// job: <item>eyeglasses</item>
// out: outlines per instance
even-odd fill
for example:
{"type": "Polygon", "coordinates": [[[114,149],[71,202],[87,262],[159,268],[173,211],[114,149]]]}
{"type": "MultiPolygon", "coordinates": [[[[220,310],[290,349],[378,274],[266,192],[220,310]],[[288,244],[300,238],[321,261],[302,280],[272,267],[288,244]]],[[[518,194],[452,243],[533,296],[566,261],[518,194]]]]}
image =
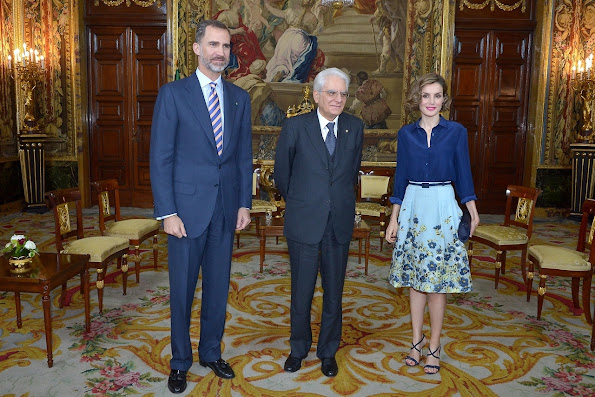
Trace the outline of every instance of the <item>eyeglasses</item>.
{"type": "Polygon", "coordinates": [[[329,97],[334,99],[338,97],[339,94],[341,98],[342,99],[346,99],[349,97],[349,93],[347,92],[341,92],[334,90],[327,90],[323,91],[320,91],[326,93],[329,97]]]}

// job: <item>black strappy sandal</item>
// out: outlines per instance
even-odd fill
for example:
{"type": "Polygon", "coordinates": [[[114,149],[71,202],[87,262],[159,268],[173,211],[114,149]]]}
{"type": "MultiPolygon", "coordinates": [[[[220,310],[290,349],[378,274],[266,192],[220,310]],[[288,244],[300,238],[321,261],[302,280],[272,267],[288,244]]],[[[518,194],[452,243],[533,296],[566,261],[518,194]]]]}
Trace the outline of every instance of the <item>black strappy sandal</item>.
{"type": "MultiPolygon", "coordinates": [[[[425,336],[423,333],[421,339],[418,343],[414,344],[412,342],[412,348],[411,346],[412,351],[413,349],[419,352],[420,354],[420,360],[422,355],[423,346],[422,345],[419,349],[418,346],[425,340],[425,336]]],[[[406,365],[411,367],[419,365],[419,361],[408,355],[405,360],[406,365]],[[407,360],[409,360],[415,364],[409,364],[407,360]]]]}

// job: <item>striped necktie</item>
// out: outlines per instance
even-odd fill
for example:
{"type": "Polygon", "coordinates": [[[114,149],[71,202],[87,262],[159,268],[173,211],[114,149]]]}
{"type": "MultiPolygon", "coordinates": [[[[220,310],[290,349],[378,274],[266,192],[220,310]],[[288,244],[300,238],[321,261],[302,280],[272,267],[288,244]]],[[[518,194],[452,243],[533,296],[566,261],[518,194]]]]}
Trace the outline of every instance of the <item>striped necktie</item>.
{"type": "Polygon", "coordinates": [[[213,129],[217,151],[218,155],[221,156],[223,144],[222,140],[223,132],[221,116],[221,111],[219,99],[216,90],[216,82],[210,82],[211,90],[208,101],[208,108],[211,121],[213,129]]]}
{"type": "Polygon", "coordinates": [[[334,131],[334,122],[330,122],[327,124],[328,134],[327,132],[327,137],[325,141],[326,146],[329,153],[332,156],[334,152],[336,144],[336,139],[334,131]]]}

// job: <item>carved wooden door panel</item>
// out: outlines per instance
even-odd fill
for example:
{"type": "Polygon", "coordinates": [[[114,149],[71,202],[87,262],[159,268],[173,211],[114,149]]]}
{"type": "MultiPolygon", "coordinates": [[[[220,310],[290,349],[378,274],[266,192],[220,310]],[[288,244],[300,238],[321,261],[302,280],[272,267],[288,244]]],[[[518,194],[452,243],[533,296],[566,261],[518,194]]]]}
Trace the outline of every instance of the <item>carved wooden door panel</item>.
{"type": "Polygon", "coordinates": [[[91,180],[114,178],[119,181],[122,206],[152,207],[152,200],[149,173],[149,160],[150,128],[154,103],[160,86],[166,82],[166,73],[165,26],[140,27],[88,26],[89,70],[89,96],[91,180]]]}
{"type": "Polygon", "coordinates": [[[505,194],[506,186],[510,184],[522,185],[525,150],[530,74],[530,51],[532,44],[532,31],[510,31],[457,29],[455,33],[455,47],[452,89],[453,102],[450,118],[463,124],[468,130],[471,163],[479,209],[483,213],[501,213],[505,206],[506,198],[505,194]]]}

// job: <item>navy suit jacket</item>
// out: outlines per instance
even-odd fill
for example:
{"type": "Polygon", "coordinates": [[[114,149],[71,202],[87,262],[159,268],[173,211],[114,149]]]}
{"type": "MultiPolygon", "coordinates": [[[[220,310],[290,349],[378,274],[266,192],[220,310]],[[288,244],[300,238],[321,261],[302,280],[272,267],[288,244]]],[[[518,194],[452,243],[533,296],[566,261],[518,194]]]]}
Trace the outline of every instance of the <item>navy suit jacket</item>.
{"type": "Polygon", "coordinates": [[[287,238],[306,244],[315,244],[321,241],[330,211],[333,229],[338,242],[343,245],[351,240],[354,225],[355,205],[355,187],[361,162],[363,139],[363,124],[361,120],[344,112],[338,118],[337,141],[333,159],[331,163],[322,135],[316,110],[306,114],[287,119],[284,123],[277,145],[275,158],[274,179],[277,188],[286,201],[284,225],[284,233],[287,238]]]}
{"type": "Polygon", "coordinates": [[[196,238],[205,231],[212,217],[217,196],[220,190],[224,213],[226,230],[233,232],[236,226],[237,212],[240,207],[251,208],[252,188],[252,161],[251,112],[249,95],[242,89],[223,80],[223,102],[224,119],[223,150],[221,158],[217,154],[212,126],[202,91],[197,77],[194,73],[189,77],[168,83],[160,88],[154,110],[151,133],[150,160],[150,170],[155,216],[160,217],[176,213],[184,223],[188,237],[196,238]]]}

